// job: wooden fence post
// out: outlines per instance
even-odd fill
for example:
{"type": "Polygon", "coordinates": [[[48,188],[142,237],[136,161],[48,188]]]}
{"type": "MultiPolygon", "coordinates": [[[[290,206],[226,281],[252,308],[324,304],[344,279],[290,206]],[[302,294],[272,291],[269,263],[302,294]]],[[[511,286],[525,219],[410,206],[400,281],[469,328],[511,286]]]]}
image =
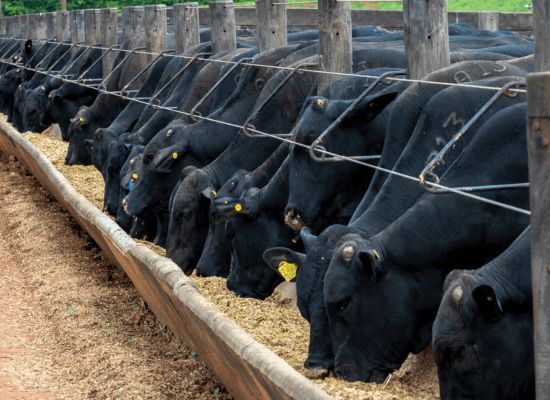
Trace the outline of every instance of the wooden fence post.
{"type": "Polygon", "coordinates": [[[128,42],[128,48],[131,49],[145,46],[145,34],[144,7],[140,6],[133,6],[131,7],[126,7],[125,10],[127,9],[127,17],[125,21],[124,20],[125,25],[123,28],[124,34],[128,42]]]}
{"type": "Polygon", "coordinates": [[[96,44],[101,42],[101,11],[98,9],[89,9],[84,11],[84,36],[86,44],[96,44]]]}
{"type": "Polygon", "coordinates": [[[13,17],[13,30],[18,37],[36,39],[36,35],[35,33],[33,15],[20,15],[13,17]]]}
{"type": "Polygon", "coordinates": [[[548,48],[550,44],[550,0],[533,0],[534,33],[535,39],[535,71],[539,72],[550,71],[550,52],[548,48]]]}
{"type": "Polygon", "coordinates": [[[549,182],[550,172],[550,47],[550,0],[534,0],[533,5],[535,44],[535,69],[536,73],[527,75],[527,137],[529,162],[530,201],[531,213],[531,241],[533,301],[534,335],[536,399],[547,399],[550,392],[550,320],[549,316],[550,304],[550,217],[548,211],[548,201],[550,194],[550,186],[549,182]]]}
{"type": "Polygon", "coordinates": [[[7,21],[6,17],[0,17],[0,36],[6,36],[7,32],[7,21]]]}
{"type": "Polygon", "coordinates": [[[44,40],[48,39],[47,32],[48,25],[47,21],[47,17],[46,13],[38,13],[40,14],[35,14],[36,16],[36,31],[37,39],[40,40],[44,40]]]}
{"type": "Polygon", "coordinates": [[[56,19],[56,32],[55,36],[57,41],[62,42],[71,39],[70,32],[70,22],[69,15],[67,11],[58,11],[56,19]]]}
{"type": "Polygon", "coordinates": [[[187,49],[199,44],[200,40],[199,20],[198,7],[198,3],[181,3],[174,5],[174,24],[176,28],[176,53],[180,54],[187,49]]]}
{"type": "Polygon", "coordinates": [[[235,11],[233,1],[221,1],[219,2],[213,2],[209,4],[211,29],[212,49],[212,53],[215,54],[227,50],[231,50],[236,48],[236,34],[235,11]]]}
{"type": "Polygon", "coordinates": [[[500,12],[494,12],[480,11],[479,14],[479,28],[484,29],[490,31],[499,31],[500,12]]]}
{"type": "MultiPolygon", "coordinates": [[[[103,47],[110,47],[117,44],[117,8],[106,8],[101,10],[101,26],[102,36],[100,41],[103,47]]],[[[117,55],[117,51],[112,51],[103,58],[103,75],[106,76],[111,70],[117,55]]],[[[105,53],[107,50],[104,50],[105,53]]]]}
{"type": "Polygon", "coordinates": [[[56,36],[57,16],[55,12],[50,12],[46,14],[47,27],[46,32],[46,35],[48,39],[48,40],[52,40],[56,38],[56,36]]]}
{"type": "MultiPolygon", "coordinates": [[[[146,48],[146,35],[149,34],[149,26],[146,33],[145,25],[144,7],[140,6],[133,7],[126,7],[123,12],[123,35],[126,39],[126,44],[124,48],[129,49],[146,48]]],[[[136,53],[131,56],[131,62],[128,68],[125,68],[121,73],[120,82],[129,82],[147,63],[148,58],[146,54],[140,53],[136,53]]],[[[139,87],[144,78],[144,76],[134,83],[133,87],[139,87]]]]}
{"type": "MultiPolygon", "coordinates": [[[[71,27],[70,32],[71,30],[71,43],[76,44],[81,43],[85,41],[84,20],[84,12],[81,10],[69,11],[71,27]]],[[[74,56],[78,52],[78,48],[73,48],[72,55],[74,56]]]]}
{"type": "Polygon", "coordinates": [[[29,38],[30,36],[24,32],[22,32],[20,22],[23,20],[27,25],[28,27],[27,19],[22,20],[24,18],[28,18],[28,16],[22,17],[24,16],[11,16],[10,19],[11,36],[14,37],[20,37],[29,38]]]}
{"type": "MultiPolygon", "coordinates": [[[[166,7],[163,5],[152,5],[150,6],[145,6],[144,15],[145,25],[147,28],[147,33],[145,37],[146,43],[146,48],[148,52],[157,53],[163,52],[166,48],[166,34],[167,28],[166,7]]],[[[155,55],[148,55],[148,61],[150,61],[157,56],[155,55]]]]}
{"type": "Polygon", "coordinates": [[[532,279],[533,291],[534,340],[536,387],[536,399],[547,399],[550,392],[550,320],[549,316],[550,302],[550,217],[548,205],[550,193],[550,72],[542,72],[527,75],[528,105],[527,109],[528,127],[529,178],[530,186],[531,230],[532,279]]]}
{"type": "MultiPolygon", "coordinates": [[[[352,73],[352,56],[351,7],[349,2],[339,2],[335,0],[319,0],[318,5],[319,34],[320,50],[320,70],[327,71],[345,73],[352,73]]],[[[341,78],[341,76],[329,74],[319,74],[318,86],[317,90],[319,94],[333,82],[341,78]]]]}
{"type": "MultiPolygon", "coordinates": [[[[283,47],[287,45],[287,29],[286,4],[273,4],[274,0],[256,0],[256,23],[258,52],[261,52],[279,47],[283,47]]],[[[277,3],[284,3],[284,0],[282,0],[277,3]]]]}
{"type": "Polygon", "coordinates": [[[420,79],[429,73],[450,65],[449,43],[448,36],[448,26],[446,0],[403,0],[403,17],[405,41],[405,50],[408,62],[408,77],[412,79],[420,79]]]}

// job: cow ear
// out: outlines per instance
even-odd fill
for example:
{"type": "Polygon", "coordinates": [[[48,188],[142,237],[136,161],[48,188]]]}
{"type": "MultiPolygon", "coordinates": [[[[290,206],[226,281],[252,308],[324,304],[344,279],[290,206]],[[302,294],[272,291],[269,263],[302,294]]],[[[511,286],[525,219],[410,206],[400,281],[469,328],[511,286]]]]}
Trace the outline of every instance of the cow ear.
{"type": "Polygon", "coordinates": [[[85,139],[85,144],[88,149],[88,150],[92,151],[93,147],[94,141],[90,139],[85,139]]]}
{"type": "Polygon", "coordinates": [[[158,151],[154,158],[152,163],[153,169],[157,172],[168,173],[172,172],[176,161],[182,154],[183,150],[180,145],[174,145],[162,149],[158,151]]]}
{"type": "Polygon", "coordinates": [[[382,263],[381,255],[377,250],[373,249],[369,249],[365,250],[361,250],[358,254],[358,258],[360,262],[362,267],[361,272],[365,273],[369,280],[380,280],[384,275],[384,271],[382,263]]]}
{"type": "Polygon", "coordinates": [[[262,206],[262,198],[260,189],[254,187],[249,189],[239,198],[225,196],[227,197],[217,197],[213,200],[215,208],[226,218],[236,217],[239,215],[246,215],[252,217],[257,214],[262,206]]]}
{"type": "Polygon", "coordinates": [[[304,245],[306,252],[306,253],[315,246],[318,237],[311,233],[311,230],[307,227],[303,227],[300,231],[300,236],[301,240],[304,245]]]}
{"type": "Polygon", "coordinates": [[[479,285],[472,291],[472,295],[473,299],[477,306],[480,313],[485,321],[490,322],[495,322],[499,320],[503,312],[502,308],[496,294],[494,290],[491,286],[487,285],[479,285]]]}
{"type": "Polygon", "coordinates": [[[391,92],[372,96],[368,96],[361,101],[343,120],[343,123],[353,123],[359,121],[370,121],[383,111],[385,107],[391,103],[397,96],[399,92],[391,92]]]}
{"type": "Polygon", "coordinates": [[[299,269],[305,260],[305,255],[282,247],[277,247],[266,250],[263,254],[263,258],[266,263],[287,281],[295,281],[299,269]]]}
{"type": "Polygon", "coordinates": [[[24,48],[26,53],[30,53],[32,51],[33,45],[32,39],[28,39],[25,43],[24,48]]]}

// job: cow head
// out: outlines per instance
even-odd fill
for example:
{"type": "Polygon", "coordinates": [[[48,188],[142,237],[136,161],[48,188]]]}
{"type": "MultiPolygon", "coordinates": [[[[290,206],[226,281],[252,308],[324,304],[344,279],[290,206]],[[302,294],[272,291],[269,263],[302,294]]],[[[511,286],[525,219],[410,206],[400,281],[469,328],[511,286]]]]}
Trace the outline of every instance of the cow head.
{"type": "Polygon", "coordinates": [[[190,274],[195,267],[198,260],[206,238],[209,222],[207,217],[210,201],[216,190],[210,185],[211,179],[203,170],[190,166],[183,170],[184,178],[175,188],[170,199],[170,216],[166,249],[166,256],[172,259],[186,274],[190,274]]]}
{"type": "Polygon", "coordinates": [[[372,240],[364,240],[358,234],[345,235],[339,242],[333,255],[325,277],[324,288],[324,296],[330,327],[331,340],[335,354],[335,374],[347,380],[383,382],[389,373],[400,367],[410,352],[419,353],[430,343],[431,324],[434,314],[432,303],[432,298],[439,295],[440,291],[419,280],[412,272],[390,267],[382,248],[372,240]]]}
{"type": "Polygon", "coordinates": [[[292,246],[292,239],[297,235],[282,222],[282,214],[279,210],[262,209],[254,216],[238,215],[231,219],[230,226],[232,238],[231,246],[232,250],[232,262],[227,282],[227,287],[239,296],[263,299],[271,294],[276,286],[284,280],[279,274],[265,264],[262,258],[263,252],[269,248],[279,246],[292,246]]]}
{"type": "Polygon", "coordinates": [[[181,170],[187,165],[198,165],[193,155],[187,152],[189,146],[186,134],[191,128],[180,120],[175,120],[158,132],[148,143],[144,143],[144,137],[141,131],[137,131],[131,135],[131,142],[146,145],[143,155],[143,165],[134,189],[124,198],[125,209],[132,215],[138,215],[146,210],[150,210],[154,208],[168,210],[169,200],[170,195],[180,177],[181,170]]]}
{"type": "MultiPolygon", "coordinates": [[[[203,250],[200,258],[197,264],[196,271],[198,276],[221,276],[226,277],[229,272],[229,266],[231,258],[230,249],[230,239],[228,223],[221,212],[217,208],[214,201],[212,201],[209,208],[209,223],[208,232],[203,250]]],[[[254,182],[253,175],[244,170],[238,170],[227,182],[222,185],[213,198],[217,197],[230,199],[237,201],[246,190],[253,186],[254,182]]]]}
{"type": "MultiPolygon", "coordinates": [[[[332,207],[334,197],[343,193],[355,193],[354,186],[359,182],[369,182],[365,174],[372,174],[356,164],[337,162],[318,162],[311,158],[308,150],[293,144],[290,151],[289,196],[285,212],[285,221],[292,228],[298,230],[304,225],[309,226],[326,210],[332,207]]],[[[332,152],[345,155],[375,155],[381,153],[385,131],[383,124],[376,125],[373,121],[396,96],[396,91],[366,97],[323,139],[322,146],[332,152]]],[[[329,100],[323,97],[308,98],[305,110],[296,126],[295,141],[309,146],[320,136],[322,132],[334,122],[353,101],[347,100],[329,100]]]]}
{"type": "Polygon", "coordinates": [[[34,89],[26,91],[24,100],[23,101],[21,113],[23,114],[23,131],[40,132],[47,128],[52,121],[47,112],[46,106],[49,89],[46,84],[43,84],[34,89]],[[43,121],[49,123],[44,125],[43,121]]]}
{"type": "Polygon", "coordinates": [[[314,235],[305,227],[300,232],[300,236],[306,252],[302,254],[286,248],[273,248],[266,251],[263,256],[268,265],[278,272],[282,262],[293,264],[297,265],[296,278],[297,303],[300,314],[310,323],[310,339],[307,358],[304,365],[308,371],[308,375],[315,377],[322,377],[327,375],[329,371],[333,369],[334,359],[327,315],[323,297],[323,284],[329,263],[337,242],[341,237],[351,231],[349,227],[341,225],[333,225],[324,230],[318,237],[314,235]]]}
{"type": "Polygon", "coordinates": [[[65,165],[91,165],[91,149],[86,141],[94,139],[94,135],[97,124],[92,108],[83,105],[79,110],[75,116],[71,119],[69,129],[69,137],[70,135],[68,151],[65,160],[65,165]]]}
{"type": "Polygon", "coordinates": [[[433,349],[438,368],[441,398],[445,400],[454,399],[485,399],[489,398],[510,399],[534,398],[534,381],[533,338],[531,303],[519,304],[507,300],[505,292],[495,285],[495,281],[483,277],[475,271],[467,271],[455,270],[448,275],[445,284],[445,291],[433,328],[433,349]]]}

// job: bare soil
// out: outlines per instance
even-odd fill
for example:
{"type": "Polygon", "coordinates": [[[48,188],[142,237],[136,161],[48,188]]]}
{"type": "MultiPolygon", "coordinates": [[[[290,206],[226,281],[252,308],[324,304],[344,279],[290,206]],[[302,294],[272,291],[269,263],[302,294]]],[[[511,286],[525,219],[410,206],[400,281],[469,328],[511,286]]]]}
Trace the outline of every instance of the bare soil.
{"type": "Polygon", "coordinates": [[[126,275],[104,258],[100,250],[90,238],[19,163],[0,155],[0,399],[227,399],[232,398],[201,361],[146,308],[126,275]]]}

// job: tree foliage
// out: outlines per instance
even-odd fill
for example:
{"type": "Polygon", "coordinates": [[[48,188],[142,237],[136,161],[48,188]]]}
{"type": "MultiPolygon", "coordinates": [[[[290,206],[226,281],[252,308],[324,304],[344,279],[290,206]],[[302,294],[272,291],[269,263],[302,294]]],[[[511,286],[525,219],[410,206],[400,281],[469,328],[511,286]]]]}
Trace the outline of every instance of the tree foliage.
{"type": "MultiPolygon", "coordinates": [[[[119,9],[128,6],[136,6],[156,4],[164,4],[170,6],[174,4],[184,2],[184,0],[95,0],[67,0],[67,9],[70,10],[80,9],[101,8],[115,7],[119,9]]],[[[13,15],[39,13],[42,12],[51,12],[59,10],[59,0],[3,0],[2,5],[3,11],[5,16],[13,15]]],[[[194,0],[202,4],[206,4],[208,0],[194,0]]]]}

